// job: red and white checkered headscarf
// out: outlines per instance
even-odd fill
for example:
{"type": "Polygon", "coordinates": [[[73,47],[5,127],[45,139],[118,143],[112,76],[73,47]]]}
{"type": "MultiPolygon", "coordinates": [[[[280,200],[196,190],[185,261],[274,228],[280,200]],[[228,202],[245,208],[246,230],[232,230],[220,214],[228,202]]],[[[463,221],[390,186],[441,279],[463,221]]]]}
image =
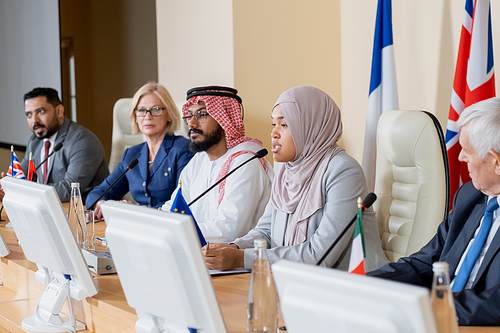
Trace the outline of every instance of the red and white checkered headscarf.
{"type": "MultiPolygon", "coordinates": [[[[225,132],[226,143],[228,149],[232,148],[241,143],[252,140],[262,144],[259,140],[253,140],[245,136],[245,130],[241,115],[241,105],[236,99],[223,96],[201,95],[192,97],[183,105],[182,110],[184,116],[187,116],[189,106],[192,105],[197,104],[202,100],[205,104],[207,109],[207,113],[218,122],[225,132]]],[[[219,91],[215,89],[213,90],[206,90],[209,91],[219,91]]]]}

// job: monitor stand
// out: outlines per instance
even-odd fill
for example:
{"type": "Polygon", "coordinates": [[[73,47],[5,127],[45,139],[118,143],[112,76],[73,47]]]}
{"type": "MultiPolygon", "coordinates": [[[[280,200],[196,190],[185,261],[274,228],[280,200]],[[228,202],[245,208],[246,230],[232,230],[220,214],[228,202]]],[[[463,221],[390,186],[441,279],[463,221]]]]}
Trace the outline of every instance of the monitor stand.
{"type": "MultiPolygon", "coordinates": [[[[68,297],[68,288],[66,278],[58,278],[54,277],[52,281],[47,285],[35,309],[35,315],[25,318],[22,322],[22,328],[29,331],[40,332],[64,332],[71,331],[73,327],[68,316],[60,313],[60,311],[65,302],[68,297]]],[[[86,327],[84,323],[76,321],[74,329],[77,331],[80,330],[84,330],[86,327]]]]}

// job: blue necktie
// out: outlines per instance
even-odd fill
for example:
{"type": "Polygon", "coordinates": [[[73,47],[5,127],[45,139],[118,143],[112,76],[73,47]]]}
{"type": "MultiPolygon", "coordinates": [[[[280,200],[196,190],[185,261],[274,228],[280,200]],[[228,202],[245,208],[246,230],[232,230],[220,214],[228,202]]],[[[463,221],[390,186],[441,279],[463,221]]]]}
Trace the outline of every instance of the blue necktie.
{"type": "Polygon", "coordinates": [[[496,197],[489,200],[483,219],[481,226],[478,233],[468,251],[460,269],[457,275],[453,284],[452,291],[457,292],[462,290],[466,284],[469,278],[470,273],[484,245],[492,225],[493,217],[493,213],[499,206],[497,198],[496,197]]]}

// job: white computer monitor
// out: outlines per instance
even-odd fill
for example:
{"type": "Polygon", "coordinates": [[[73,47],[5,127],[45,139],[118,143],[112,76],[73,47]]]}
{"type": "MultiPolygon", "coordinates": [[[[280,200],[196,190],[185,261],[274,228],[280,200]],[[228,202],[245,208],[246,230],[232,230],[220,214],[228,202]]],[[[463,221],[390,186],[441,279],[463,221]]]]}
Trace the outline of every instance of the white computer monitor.
{"type": "Polygon", "coordinates": [[[191,216],[165,212],[145,207],[116,202],[108,201],[101,206],[107,226],[106,237],[122,287],[129,305],[136,309],[139,318],[135,326],[136,332],[164,331],[173,332],[188,332],[188,328],[194,328],[198,332],[217,333],[226,332],[225,326],[206,265],[202,256],[200,243],[191,216]]]}
{"type": "Polygon", "coordinates": [[[3,177],[0,182],[5,192],[3,204],[25,255],[27,259],[37,264],[38,270],[35,275],[36,280],[47,285],[36,307],[34,315],[23,320],[22,327],[30,331],[53,332],[59,332],[66,328],[85,329],[85,324],[78,322],[74,323],[73,316],[68,317],[59,313],[69,293],[72,298],[79,300],[95,295],[98,291],[68,222],[62,206],[54,187],[11,177],[3,177]]]}
{"type": "Polygon", "coordinates": [[[281,260],[271,266],[280,298],[282,314],[289,333],[309,332],[322,333],[330,332],[343,333],[398,333],[402,332],[427,333],[436,333],[437,331],[430,303],[429,291],[425,288],[376,278],[352,274],[337,270],[281,260]]]}

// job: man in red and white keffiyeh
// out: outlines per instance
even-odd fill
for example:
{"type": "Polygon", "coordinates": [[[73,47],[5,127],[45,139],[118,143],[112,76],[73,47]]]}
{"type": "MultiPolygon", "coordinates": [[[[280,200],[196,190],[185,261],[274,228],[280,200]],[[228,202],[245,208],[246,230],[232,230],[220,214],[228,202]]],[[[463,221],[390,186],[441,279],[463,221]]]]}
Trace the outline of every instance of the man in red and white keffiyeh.
{"type": "MultiPolygon", "coordinates": [[[[245,130],[242,118],[241,99],[233,88],[215,86],[192,88],[188,91],[187,100],[182,109],[185,122],[189,125],[190,150],[196,153],[181,173],[182,194],[188,203],[195,199],[211,185],[251,157],[262,148],[262,142],[245,136],[245,130]]],[[[240,168],[190,207],[193,214],[205,238],[210,242],[224,243],[229,242],[247,233],[257,222],[262,215],[270,197],[271,183],[274,174],[270,164],[262,158],[251,162],[240,168]]],[[[163,206],[162,210],[169,211],[177,189],[163,206]]]]}

